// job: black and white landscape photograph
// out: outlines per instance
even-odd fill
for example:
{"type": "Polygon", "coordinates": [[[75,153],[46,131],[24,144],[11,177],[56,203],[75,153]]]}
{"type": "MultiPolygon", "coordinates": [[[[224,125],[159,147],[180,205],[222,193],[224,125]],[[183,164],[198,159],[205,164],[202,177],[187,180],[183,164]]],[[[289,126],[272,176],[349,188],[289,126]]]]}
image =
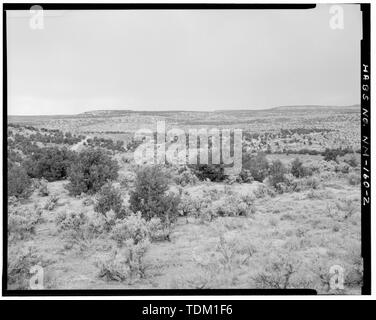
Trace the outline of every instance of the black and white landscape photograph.
{"type": "Polygon", "coordinates": [[[25,10],[6,10],[7,99],[3,162],[7,158],[6,212],[7,250],[5,265],[7,290],[149,290],[216,289],[267,289],[311,289],[321,295],[359,295],[363,284],[363,263],[361,253],[361,62],[362,14],[359,4],[318,4],[308,9],[235,9],[49,10],[37,5],[25,10]]]}

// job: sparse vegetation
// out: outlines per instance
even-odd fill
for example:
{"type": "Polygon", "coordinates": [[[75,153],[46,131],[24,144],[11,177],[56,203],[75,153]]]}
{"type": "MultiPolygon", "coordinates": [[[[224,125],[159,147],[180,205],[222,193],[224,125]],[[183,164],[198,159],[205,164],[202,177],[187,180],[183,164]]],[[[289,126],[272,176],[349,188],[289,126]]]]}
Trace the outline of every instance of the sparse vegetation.
{"type": "Polygon", "coordinates": [[[149,241],[147,240],[135,244],[131,239],[124,243],[124,244],[121,248],[115,249],[111,252],[110,256],[95,263],[98,269],[98,277],[108,280],[123,281],[128,280],[126,281],[130,284],[140,278],[145,278],[146,266],[144,260],[144,256],[149,246],[149,241]]]}
{"type": "Polygon", "coordinates": [[[292,288],[304,288],[305,286],[300,286],[298,282],[294,278],[299,269],[300,265],[299,261],[294,257],[290,254],[286,256],[282,254],[276,254],[271,257],[266,263],[265,270],[256,275],[253,280],[254,280],[256,287],[261,288],[283,289],[292,288]]]}
{"type": "Polygon", "coordinates": [[[9,251],[8,270],[8,285],[11,289],[26,290],[30,289],[29,281],[30,277],[30,272],[31,268],[37,265],[41,266],[45,266],[48,262],[44,260],[35,247],[29,246],[24,247],[12,246],[9,251]]]}
{"type": "Polygon", "coordinates": [[[304,167],[302,162],[301,162],[299,158],[295,158],[291,165],[291,174],[297,178],[301,178],[303,177],[312,175],[311,169],[310,171],[309,168],[304,167]]]}
{"type": "Polygon", "coordinates": [[[360,210],[359,125],[355,111],[340,109],[326,112],[299,111],[298,122],[293,110],[284,120],[283,129],[273,110],[250,115],[247,111],[205,113],[205,119],[192,111],[180,114],[159,112],[94,115],[55,119],[51,117],[43,122],[32,118],[28,124],[9,124],[8,129],[8,289],[29,289],[30,267],[37,265],[46,267],[45,284],[53,289],[90,288],[179,288],[313,288],[324,294],[358,294],[362,284],[363,270],[360,248],[360,210]],[[239,175],[224,176],[224,167],[217,165],[182,165],[136,166],[132,152],[144,141],[134,139],[132,131],[141,124],[152,123],[156,117],[193,127],[200,123],[208,126],[235,124],[243,129],[243,168],[239,175]],[[336,264],[344,268],[345,289],[341,291],[330,289],[329,267],[336,264]],[[128,120],[127,129],[116,127],[128,120]]]}
{"type": "Polygon", "coordinates": [[[41,210],[39,207],[33,208],[33,210],[27,209],[29,210],[22,211],[18,208],[14,206],[8,206],[8,241],[23,240],[29,239],[35,232],[35,228],[38,223],[42,220],[41,215],[41,210]]]}
{"type": "Polygon", "coordinates": [[[44,209],[47,210],[52,211],[56,206],[59,199],[55,194],[54,196],[50,196],[47,200],[47,202],[45,204],[44,209]]]}

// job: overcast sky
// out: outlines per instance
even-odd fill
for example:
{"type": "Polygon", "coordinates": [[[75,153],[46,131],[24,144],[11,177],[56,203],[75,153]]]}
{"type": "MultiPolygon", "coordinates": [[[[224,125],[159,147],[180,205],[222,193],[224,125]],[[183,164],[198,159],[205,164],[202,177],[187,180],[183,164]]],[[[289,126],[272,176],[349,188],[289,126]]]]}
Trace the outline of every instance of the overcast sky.
{"type": "Polygon", "coordinates": [[[44,29],[36,30],[29,27],[30,12],[8,12],[8,113],[12,115],[31,114],[73,114],[91,110],[105,109],[163,110],[259,109],[284,105],[347,105],[360,103],[360,52],[361,18],[359,5],[344,5],[344,30],[332,30],[329,26],[329,5],[319,5],[315,10],[277,10],[143,11],[45,11],[44,29]]]}

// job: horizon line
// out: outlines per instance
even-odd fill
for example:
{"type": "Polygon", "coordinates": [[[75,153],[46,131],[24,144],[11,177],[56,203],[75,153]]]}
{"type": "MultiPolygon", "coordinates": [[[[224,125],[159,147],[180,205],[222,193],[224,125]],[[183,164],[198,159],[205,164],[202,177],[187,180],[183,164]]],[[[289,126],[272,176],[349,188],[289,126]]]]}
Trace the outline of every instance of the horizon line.
{"type": "Polygon", "coordinates": [[[224,109],[202,110],[185,110],[187,109],[179,110],[175,109],[167,110],[150,110],[144,109],[140,110],[128,109],[94,109],[73,114],[7,114],[7,117],[22,117],[45,116],[76,116],[94,112],[108,112],[119,111],[137,113],[156,112],[154,113],[163,112],[187,112],[196,113],[203,112],[207,113],[222,112],[250,111],[261,111],[270,110],[289,107],[290,108],[300,107],[317,108],[341,108],[361,106],[359,102],[358,104],[336,105],[284,105],[280,106],[266,107],[259,109],[240,108],[238,109],[224,109]]]}

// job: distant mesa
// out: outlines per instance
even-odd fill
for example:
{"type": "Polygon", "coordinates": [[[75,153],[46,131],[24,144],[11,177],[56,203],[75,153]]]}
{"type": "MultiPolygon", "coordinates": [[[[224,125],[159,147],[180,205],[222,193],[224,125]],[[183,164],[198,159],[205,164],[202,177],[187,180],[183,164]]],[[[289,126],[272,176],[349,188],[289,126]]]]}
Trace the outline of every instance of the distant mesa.
{"type": "MultiPolygon", "coordinates": [[[[259,111],[313,111],[318,109],[322,110],[324,109],[328,110],[333,109],[337,110],[342,109],[346,110],[351,109],[359,108],[359,105],[337,106],[313,105],[295,105],[291,106],[279,106],[268,108],[256,108],[258,109],[252,107],[248,108],[236,109],[220,109],[208,111],[216,113],[231,112],[236,112],[259,111]]],[[[97,110],[89,111],[78,114],[79,116],[94,117],[119,116],[126,115],[131,113],[152,114],[181,113],[188,112],[190,113],[209,112],[206,110],[189,111],[189,107],[185,110],[157,110],[153,111],[141,110],[132,110],[128,109],[124,110],[115,109],[109,110],[97,110]]]]}
{"type": "Polygon", "coordinates": [[[129,110],[92,110],[94,111],[89,111],[78,114],[80,116],[91,116],[89,117],[96,116],[110,116],[123,115],[128,114],[133,112],[135,111],[129,110]]]}
{"type": "Polygon", "coordinates": [[[336,109],[334,110],[345,109],[343,110],[359,108],[361,106],[354,104],[356,105],[340,106],[335,106],[315,105],[306,105],[286,106],[281,106],[275,107],[269,110],[284,111],[297,111],[302,110],[300,111],[307,110],[315,110],[320,109],[318,110],[329,109],[336,109]]]}
{"type": "Polygon", "coordinates": [[[180,114],[198,114],[203,113],[226,114],[230,113],[234,115],[244,114],[246,115],[257,112],[301,112],[313,112],[317,111],[321,112],[328,111],[340,111],[355,112],[360,111],[360,105],[335,106],[311,105],[278,106],[269,108],[256,108],[254,107],[244,108],[224,109],[202,108],[202,110],[189,110],[189,108],[182,110],[142,110],[120,109],[98,110],[87,111],[78,114],[54,115],[8,115],[8,120],[20,119],[24,118],[25,119],[36,117],[65,119],[68,118],[89,118],[112,117],[118,117],[134,115],[161,116],[166,116],[180,114]]]}

